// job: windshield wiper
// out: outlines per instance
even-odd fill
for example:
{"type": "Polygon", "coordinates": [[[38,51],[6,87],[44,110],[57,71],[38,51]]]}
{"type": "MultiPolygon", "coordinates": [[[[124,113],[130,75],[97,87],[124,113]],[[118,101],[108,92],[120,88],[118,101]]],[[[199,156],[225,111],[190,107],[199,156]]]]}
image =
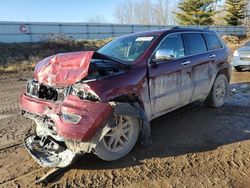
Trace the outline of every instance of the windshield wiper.
{"type": "Polygon", "coordinates": [[[128,67],[132,66],[130,64],[126,62],[121,60],[107,55],[97,52],[95,52],[93,56],[94,58],[99,59],[104,59],[116,62],[124,66],[128,67]]]}

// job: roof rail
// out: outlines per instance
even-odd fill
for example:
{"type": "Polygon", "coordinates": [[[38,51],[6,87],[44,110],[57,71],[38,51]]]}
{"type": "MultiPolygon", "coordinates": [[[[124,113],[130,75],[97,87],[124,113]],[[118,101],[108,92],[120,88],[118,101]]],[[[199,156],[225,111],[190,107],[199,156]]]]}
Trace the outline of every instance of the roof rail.
{"type": "Polygon", "coordinates": [[[209,30],[209,26],[207,26],[202,29],[206,30],[209,30]]]}
{"type": "Polygon", "coordinates": [[[170,29],[182,29],[178,26],[175,26],[170,29]]]}

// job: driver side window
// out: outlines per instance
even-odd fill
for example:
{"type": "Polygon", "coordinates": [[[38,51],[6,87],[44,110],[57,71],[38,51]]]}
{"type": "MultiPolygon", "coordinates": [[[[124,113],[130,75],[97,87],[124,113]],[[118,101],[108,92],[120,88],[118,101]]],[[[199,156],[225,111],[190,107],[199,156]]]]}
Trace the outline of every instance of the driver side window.
{"type": "Polygon", "coordinates": [[[174,58],[180,58],[185,56],[184,46],[183,43],[181,34],[174,34],[167,36],[162,42],[158,48],[158,49],[162,49],[172,51],[173,53],[174,58]]]}

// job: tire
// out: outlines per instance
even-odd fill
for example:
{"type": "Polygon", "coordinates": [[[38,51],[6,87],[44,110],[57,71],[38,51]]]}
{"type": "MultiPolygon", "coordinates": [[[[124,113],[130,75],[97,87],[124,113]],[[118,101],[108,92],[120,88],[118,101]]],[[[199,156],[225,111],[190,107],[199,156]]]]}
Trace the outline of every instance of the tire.
{"type": "Polygon", "coordinates": [[[216,78],[214,82],[213,86],[209,94],[209,95],[206,100],[206,104],[209,106],[214,107],[219,107],[223,105],[225,101],[228,91],[228,87],[229,85],[227,77],[223,74],[219,74],[216,78]]]}
{"type": "Polygon", "coordinates": [[[242,70],[242,68],[238,66],[235,66],[234,69],[236,72],[241,72],[242,70]]]}
{"type": "Polygon", "coordinates": [[[139,123],[138,119],[130,116],[118,116],[117,119],[117,125],[107,132],[102,139],[98,144],[95,149],[95,155],[99,157],[101,159],[107,161],[113,161],[121,158],[128,154],[133,148],[137,141],[140,132],[139,123]]]}

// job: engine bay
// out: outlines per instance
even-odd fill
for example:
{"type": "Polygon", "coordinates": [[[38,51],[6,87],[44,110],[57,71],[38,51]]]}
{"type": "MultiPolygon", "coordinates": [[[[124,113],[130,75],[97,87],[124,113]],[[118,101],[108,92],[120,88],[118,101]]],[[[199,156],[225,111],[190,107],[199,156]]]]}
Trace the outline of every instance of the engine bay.
{"type": "Polygon", "coordinates": [[[89,66],[88,75],[82,80],[96,80],[103,79],[107,77],[114,76],[121,74],[125,72],[124,67],[119,64],[116,63],[108,60],[92,59],[90,64],[89,66]]]}

